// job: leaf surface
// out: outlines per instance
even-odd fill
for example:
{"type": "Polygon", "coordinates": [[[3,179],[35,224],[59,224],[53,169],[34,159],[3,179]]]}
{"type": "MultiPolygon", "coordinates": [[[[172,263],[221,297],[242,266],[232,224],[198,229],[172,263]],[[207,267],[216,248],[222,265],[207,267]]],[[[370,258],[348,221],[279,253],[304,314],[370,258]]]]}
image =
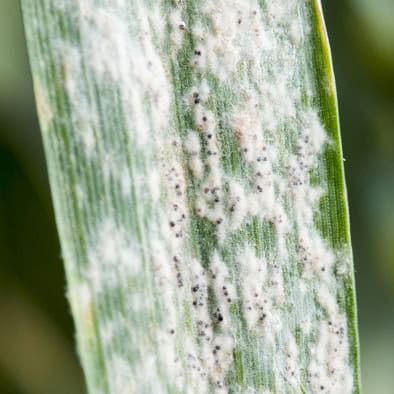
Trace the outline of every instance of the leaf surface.
{"type": "Polygon", "coordinates": [[[164,0],[160,1],[142,0],[22,0],[24,17],[38,109],[68,283],[68,293],[75,322],[79,350],[90,393],[359,393],[358,346],[352,256],[335,87],[329,49],[319,1],[298,0],[164,0]]]}

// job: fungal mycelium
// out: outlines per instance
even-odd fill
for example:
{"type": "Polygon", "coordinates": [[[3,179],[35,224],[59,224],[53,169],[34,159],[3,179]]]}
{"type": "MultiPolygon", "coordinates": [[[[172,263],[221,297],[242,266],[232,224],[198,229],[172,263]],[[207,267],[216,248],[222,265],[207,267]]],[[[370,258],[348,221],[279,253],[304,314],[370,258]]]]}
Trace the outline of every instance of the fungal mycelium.
{"type": "Polygon", "coordinates": [[[68,294],[76,324],[78,345],[90,392],[119,394],[144,393],[355,393],[359,391],[352,262],[334,85],[319,1],[200,0],[196,1],[66,0],[23,0],[23,7],[39,111],[48,162],[53,195],[68,280],[68,294]]]}

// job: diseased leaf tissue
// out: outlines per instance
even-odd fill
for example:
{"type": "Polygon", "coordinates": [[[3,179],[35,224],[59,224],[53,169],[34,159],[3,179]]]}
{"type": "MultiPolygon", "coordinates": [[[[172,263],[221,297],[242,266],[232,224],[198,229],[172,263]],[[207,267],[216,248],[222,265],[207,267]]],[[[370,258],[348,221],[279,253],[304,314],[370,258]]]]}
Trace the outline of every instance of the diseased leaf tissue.
{"type": "Polygon", "coordinates": [[[90,393],[130,394],[135,393],[359,393],[352,261],[334,84],[320,7],[317,1],[297,0],[111,0],[22,0],[38,107],[49,168],[56,214],[68,280],[68,293],[77,329],[78,346],[90,393]]]}

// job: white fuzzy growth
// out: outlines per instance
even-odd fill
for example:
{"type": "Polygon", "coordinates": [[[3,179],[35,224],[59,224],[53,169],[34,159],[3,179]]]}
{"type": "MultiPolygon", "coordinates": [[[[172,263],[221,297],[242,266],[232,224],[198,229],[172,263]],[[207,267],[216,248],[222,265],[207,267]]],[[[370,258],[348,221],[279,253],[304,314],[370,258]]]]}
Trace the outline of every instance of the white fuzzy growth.
{"type": "Polygon", "coordinates": [[[95,251],[103,264],[120,264],[129,265],[131,269],[137,274],[140,268],[136,262],[136,258],[135,254],[132,250],[132,246],[126,236],[126,232],[122,229],[117,228],[110,220],[101,225],[98,235],[97,243],[95,251]]]}
{"type": "Polygon", "coordinates": [[[160,201],[161,195],[162,184],[161,179],[161,174],[159,170],[157,169],[152,169],[149,174],[148,177],[147,183],[148,189],[148,194],[152,200],[152,202],[156,203],[160,201]]]}
{"type": "Polygon", "coordinates": [[[244,1],[232,1],[230,6],[227,1],[222,0],[217,1],[206,1],[204,5],[204,13],[209,17],[213,27],[213,31],[202,25],[197,24],[193,29],[193,33],[197,40],[197,45],[195,55],[192,60],[193,66],[200,70],[208,70],[216,75],[221,81],[225,81],[232,77],[237,70],[240,64],[249,60],[253,61],[255,54],[259,52],[256,46],[260,45],[259,29],[261,26],[259,22],[259,17],[260,9],[256,1],[252,0],[244,1]]]}
{"type": "Polygon", "coordinates": [[[122,272],[124,277],[135,277],[142,271],[141,259],[135,243],[127,234],[126,230],[117,226],[111,219],[107,219],[98,226],[97,231],[90,241],[88,253],[88,266],[86,274],[89,279],[93,284],[95,291],[101,291],[105,285],[110,286],[119,286],[119,277],[115,272],[122,272]]]}
{"type": "Polygon", "coordinates": [[[239,183],[235,181],[231,181],[229,184],[229,194],[228,199],[229,210],[231,215],[230,224],[230,231],[236,231],[244,223],[248,216],[250,207],[248,204],[248,200],[243,186],[239,183]]]}
{"type": "Polygon", "coordinates": [[[184,141],[184,145],[186,152],[187,152],[191,155],[197,155],[200,153],[201,147],[200,140],[198,134],[192,131],[187,134],[187,135],[184,141]]]}
{"type": "Polygon", "coordinates": [[[346,323],[344,318],[334,321],[322,321],[320,324],[318,341],[316,345],[312,350],[312,359],[308,369],[310,380],[310,385],[312,392],[320,392],[332,394],[339,393],[349,394],[353,392],[353,379],[351,370],[348,364],[348,344],[346,336],[346,323]]]}
{"type": "Polygon", "coordinates": [[[300,25],[299,21],[296,20],[292,22],[290,26],[290,35],[291,39],[295,45],[300,46],[303,40],[303,33],[301,23],[300,25]]]}
{"type": "Polygon", "coordinates": [[[180,10],[176,10],[171,14],[170,18],[170,22],[172,30],[171,39],[173,44],[175,48],[180,49],[181,48],[184,37],[185,32],[187,29],[186,23],[184,21],[181,14],[180,10]]]}
{"type": "Polygon", "coordinates": [[[241,267],[242,279],[243,312],[249,328],[256,332],[260,332],[267,344],[272,345],[275,341],[276,336],[282,327],[277,308],[280,304],[283,291],[283,283],[280,272],[273,272],[267,275],[267,263],[264,258],[257,257],[251,248],[246,248],[242,253],[238,255],[238,260],[241,267]]]}
{"type": "Polygon", "coordinates": [[[152,352],[148,352],[144,356],[139,364],[137,363],[134,367],[131,367],[130,361],[121,355],[114,354],[110,359],[109,367],[111,372],[110,388],[111,392],[119,394],[136,394],[142,391],[151,390],[156,393],[161,394],[165,393],[164,389],[160,384],[159,372],[157,369],[157,357],[152,352]],[[139,372],[143,370],[143,375],[139,372]]]}
{"type": "Polygon", "coordinates": [[[307,154],[313,155],[320,152],[327,141],[327,135],[325,130],[320,121],[319,116],[316,111],[310,110],[306,115],[305,123],[306,121],[305,137],[308,137],[308,142],[304,142],[307,144],[310,143],[310,147],[307,150],[307,154]]]}
{"type": "Polygon", "coordinates": [[[299,258],[304,270],[304,275],[309,278],[313,277],[315,275],[323,279],[327,277],[331,277],[332,269],[336,259],[334,254],[331,249],[327,246],[325,242],[316,232],[314,233],[303,230],[300,235],[298,246],[299,258]]]}
{"type": "Polygon", "coordinates": [[[352,252],[348,247],[344,247],[343,249],[338,251],[336,255],[336,271],[337,275],[342,275],[344,276],[349,275],[349,272],[352,272],[352,252]]]}
{"type": "Polygon", "coordinates": [[[112,320],[102,321],[100,325],[100,334],[104,345],[111,345],[113,342],[116,334],[120,327],[122,327],[124,323],[124,318],[120,317],[122,316],[117,316],[117,320],[112,320]]]}
{"type": "Polygon", "coordinates": [[[286,379],[288,383],[291,387],[295,389],[295,388],[299,387],[300,379],[300,373],[298,347],[295,340],[294,336],[290,336],[290,338],[288,339],[285,351],[286,361],[286,379]]]}
{"type": "Polygon", "coordinates": [[[153,44],[153,37],[155,32],[162,36],[164,21],[158,17],[157,7],[149,14],[139,7],[135,7],[138,15],[132,19],[132,25],[124,12],[124,6],[114,3],[110,6],[102,7],[97,7],[93,1],[85,1],[80,4],[80,24],[86,56],[91,71],[95,73],[100,80],[112,80],[119,88],[125,113],[132,111],[130,118],[126,118],[132,133],[132,139],[141,146],[145,145],[149,138],[150,131],[148,114],[142,106],[142,98],[146,98],[149,102],[151,109],[149,116],[155,128],[163,128],[167,127],[171,91],[167,74],[163,67],[163,63],[153,44]],[[138,41],[134,37],[133,32],[137,27],[141,33],[138,41]]]}
{"type": "Polygon", "coordinates": [[[211,272],[213,279],[213,287],[217,301],[218,306],[223,316],[223,321],[220,325],[222,330],[227,330],[228,328],[231,332],[231,327],[230,323],[231,319],[230,312],[230,305],[236,301],[237,297],[235,287],[233,283],[226,264],[222,261],[216,252],[213,256],[211,264],[211,272]]]}
{"type": "Polygon", "coordinates": [[[202,178],[204,174],[204,166],[203,161],[199,158],[201,157],[193,157],[189,159],[189,165],[190,169],[195,177],[198,178],[202,178]]]}
{"type": "Polygon", "coordinates": [[[231,124],[235,132],[239,142],[242,153],[246,161],[253,162],[256,158],[257,154],[256,150],[261,149],[263,145],[261,133],[261,126],[255,120],[259,118],[257,109],[254,104],[255,100],[250,100],[245,104],[246,110],[240,110],[233,114],[231,121],[231,124]]]}
{"type": "Polygon", "coordinates": [[[63,59],[65,75],[65,84],[66,92],[70,100],[72,111],[72,119],[77,132],[76,135],[81,146],[87,158],[91,159],[95,156],[96,140],[94,133],[94,129],[97,128],[99,121],[85,96],[80,94],[82,77],[81,68],[83,60],[77,48],[67,45],[62,47],[61,51],[61,55],[63,59]]]}
{"type": "MultiPolygon", "coordinates": [[[[322,237],[314,222],[314,216],[325,190],[310,183],[310,172],[318,167],[321,155],[329,141],[317,109],[304,107],[302,94],[313,97],[310,81],[302,82],[299,75],[305,72],[303,61],[299,54],[310,30],[302,18],[302,5],[297,1],[269,2],[263,12],[256,1],[216,1],[206,0],[203,7],[204,17],[208,18],[214,29],[209,29],[198,19],[192,29],[195,44],[192,65],[196,72],[203,72],[202,80],[185,95],[184,101],[195,114],[195,131],[202,134],[208,154],[205,159],[206,173],[203,179],[201,171],[192,171],[196,178],[202,180],[195,202],[196,213],[216,224],[216,233],[220,244],[225,246],[227,237],[252,219],[271,222],[275,232],[274,256],[271,262],[257,256],[249,247],[239,246],[237,259],[241,268],[241,292],[243,300],[243,312],[249,328],[260,335],[265,344],[287,349],[285,361],[277,359],[277,367],[289,376],[287,382],[296,389],[300,384],[299,362],[297,345],[281,311],[286,298],[284,276],[290,260],[296,259],[303,272],[304,279],[294,283],[293,296],[302,298],[294,303],[298,316],[303,316],[299,323],[306,337],[315,330],[315,311],[311,306],[331,310],[335,304],[335,282],[334,265],[341,259],[322,237]],[[223,86],[233,85],[240,102],[224,115],[236,138],[241,155],[253,172],[252,189],[223,171],[220,158],[221,147],[218,141],[216,115],[208,110],[207,103],[213,95],[210,91],[206,97],[201,91],[205,73],[212,73],[223,86]],[[321,291],[326,291],[325,302],[312,296],[313,281],[322,284],[321,291]],[[297,233],[298,241],[296,253],[289,248],[288,237],[297,233]],[[246,64],[255,84],[251,84],[239,71],[246,64]],[[334,302],[327,305],[327,299],[334,302]]],[[[185,142],[189,154],[202,154],[188,136],[185,142]]],[[[216,274],[214,287],[215,293],[220,301],[220,284],[224,282],[223,275],[216,274]]],[[[219,259],[214,255],[212,270],[221,273],[219,259]]],[[[284,391],[283,382],[278,374],[277,389],[284,391]]],[[[336,264],[346,273],[349,266],[336,264]]],[[[348,367],[345,373],[352,374],[348,367]]],[[[344,355],[343,362],[349,362],[344,355]]]]}
{"type": "Polygon", "coordinates": [[[133,371],[130,365],[129,361],[121,356],[114,355],[112,359],[110,364],[113,375],[113,379],[111,379],[111,389],[114,393],[125,394],[130,394],[138,392],[138,386],[136,381],[131,377],[134,377],[133,371]]]}
{"type": "MultiPolygon", "coordinates": [[[[139,223],[148,240],[137,240],[125,225],[118,224],[109,216],[92,226],[88,241],[86,277],[92,288],[81,287],[81,311],[89,316],[92,297],[108,289],[129,289],[129,281],[138,282],[152,273],[152,282],[128,294],[125,307],[134,316],[156,314],[149,302],[154,292],[161,317],[144,332],[132,331],[130,319],[117,313],[99,327],[106,352],[117,342],[117,325],[130,329],[129,342],[143,353],[143,360],[134,364],[119,354],[110,361],[110,389],[115,393],[162,392],[169,381],[189,393],[208,393],[212,381],[216,393],[228,392],[223,380],[232,364],[234,346],[244,351],[249,344],[235,341],[237,328],[232,325],[231,305],[239,302],[249,330],[265,349],[247,349],[259,354],[259,368],[270,373],[274,370],[276,391],[299,390],[301,368],[307,368],[310,392],[351,393],[352,384],[345,316],[338,311],[334,265],[344,275],[349,271],[348,262],[323,239],[314,222],[319,201],[326,191],[310,184],[310,172],[321,164],[320,157],[329,142],[317,110],[304,105],[304,94],[312,103],[314,94],[309,79],[304,83],[305,65],[301,53],[309,32],[301,13],[304,2],[294,0],[267,2],[263,8],[258,0],[206,0],[199,3],[193,26],[187,26],[184,20],[184,2],[179,1],[166,19],[160,7],[119,0],[108,2],[85,0],[78,3],[83,52],[69,44],[59,43],[67,93],[71,106],[77,145],[89,160],[100,158],[104,188],[107,192],[114,183],[125,203],[138,194],[139,223]],[[91,94],[82,74],[84,68],[100,86],[111,87],[118,97],[130,143],[128,147],[142,172],[128,170],[128,160],[111,147],[100,148],[102,128],[96,106],[86,98],[91,94]],[[185,137],[174,136],[175,113],[170,109],[174,95],[169,64],[159,49],[164,42],[173,46],[169,59],[175,63],[189,33],[193,37],[192,82],[181,102],[195,120],[185,137]],[[204,270],[190,246],[190,213],[195,209],[198,215],[214,224],[219,247],[237,258],[230,265],[216,249],[210,257],[210,267],[204,270]],[[230,243],[231,236],[252,221],[273,230],[272,245],[267,246],[258,234],[260,257],[253,246],[230,243]],[[223,125],[233,133],[247,178],[223,169],[223,125]],[[181,157],[186,158],[197,192],[193,208],[188,200],[189,184],[181,157]],[[304,349],[299,349],[293,333],[300,325],[304,343],[311,348],[309,365],[305,365],[304,349]],[[219,113],[217,93],[230,92],[227,113],[219,113]],[[303,277],[292,280],[294,266],[301,267],[303,277]],[[192,326],[185,329],[185,304],[192,326]],[[212,291],[215,297],[213,312],[209,304],[212,291]],[[315,316],[326,316],[317,327],[315,316]],[[219,84],[219,91],[209,84],[219,84]],[[317,333],[316,344],[310,340],[317,333]],[[241,279],[234,274],[238,267],[241,279]]],[[[39,112],[44,129],[49,127],[53,117],[46,93],[39,90],[39,112]]],[[[244,365],[246,381],[252,381],[250,365],[244,365]]],[[[55,6],[63,12],[72,8],[64,1],[55,6]]],[[[237,392],[259,392],[254,388],[241,388],[237,392]]]]}

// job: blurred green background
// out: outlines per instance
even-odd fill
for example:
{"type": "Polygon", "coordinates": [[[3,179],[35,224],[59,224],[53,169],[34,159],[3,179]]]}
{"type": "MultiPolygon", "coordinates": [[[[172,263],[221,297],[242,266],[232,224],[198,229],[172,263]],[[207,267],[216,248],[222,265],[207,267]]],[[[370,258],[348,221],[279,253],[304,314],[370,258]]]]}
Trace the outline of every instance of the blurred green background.
{"type": "MultiPolygon", "coordinates": [[[[47,176],[36,115],[19,4],[18,0],[0,0],[0,394],[77,394],[85,392],[82,375],[76,356],[71,316],[65,297],[65,281],[49,192],[47,176]]],[[[351,224],[355,261],[359,315],[363,385],[365,394],[394,394],[394,0],[328,0],[323,3],[332,50],[337,83],[351,218],[351,224]]]]}

